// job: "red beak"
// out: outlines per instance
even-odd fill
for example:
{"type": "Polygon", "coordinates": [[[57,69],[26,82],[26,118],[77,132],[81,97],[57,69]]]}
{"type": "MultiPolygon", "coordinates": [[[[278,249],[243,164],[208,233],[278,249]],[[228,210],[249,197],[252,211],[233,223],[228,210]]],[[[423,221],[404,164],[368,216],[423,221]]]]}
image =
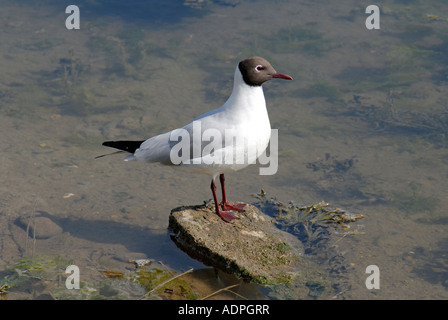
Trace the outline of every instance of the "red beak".
{"type": "Polygon", "coordinates": [[[291,76],[277,72],[271,76],[274,78],[278,78],[288,80],[293,80],[293,78],[291,76]]]}

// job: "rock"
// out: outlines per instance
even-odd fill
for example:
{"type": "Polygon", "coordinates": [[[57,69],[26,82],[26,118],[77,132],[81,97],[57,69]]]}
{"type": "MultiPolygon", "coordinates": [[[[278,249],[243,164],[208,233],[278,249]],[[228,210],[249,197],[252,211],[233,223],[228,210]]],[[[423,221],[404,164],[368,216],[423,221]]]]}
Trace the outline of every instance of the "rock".
{"type": "Polygon", "coordinates": [[[27,228],[29,237],[39,239],[47,239],[52,237],[63,232],[63,229],[49,218],[42,216],[34,216],[30,217],[26,216],[22,216],[17,219],[18,225],[22,227],[26,232],[27,228]]]}
{"type": "Polygon", "coordinates": [[[256,283],[273,285],[278,284],[284,284],[292,282],[297,283],[297,279],[304,283],[315,278],[322,278],[319,268],[304,257],[302,243],[294,236],[277,228],[270,217],[262,213],[254,206],[247,204],[245,208],[245,212],[237,213],[238,219],[228,223],[224,222],[213,210],[205,205],[199,206],[180,207],[172,210],[169,221],[169,227],[172,239],[176,245],[192,257],[207,265],[215,267],[229,273],[234,273],[239,277],[256,283]]]}

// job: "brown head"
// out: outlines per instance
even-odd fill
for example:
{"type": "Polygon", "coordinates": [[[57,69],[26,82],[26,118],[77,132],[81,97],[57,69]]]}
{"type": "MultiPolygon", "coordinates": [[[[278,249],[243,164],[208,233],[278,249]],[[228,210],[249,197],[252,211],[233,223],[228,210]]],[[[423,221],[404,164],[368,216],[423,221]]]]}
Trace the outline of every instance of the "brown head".
{"type": "Polygon", "coordinates": [[[238,66],[241,73],[244,81],[247,85],[252,86],[261,86],[264,82],[274,78],[289,80],[294,80],[289,75],[283,74],[276,71],[271,65],[268,61],[260,57],[255,56],[246,59],[240,62],[238,66]]]}

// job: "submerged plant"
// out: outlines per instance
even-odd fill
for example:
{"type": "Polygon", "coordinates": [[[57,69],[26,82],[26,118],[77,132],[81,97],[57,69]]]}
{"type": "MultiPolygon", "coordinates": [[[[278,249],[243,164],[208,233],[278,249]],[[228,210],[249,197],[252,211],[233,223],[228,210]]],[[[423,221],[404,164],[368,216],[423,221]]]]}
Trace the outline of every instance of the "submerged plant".
{"type": "Polygon", "coordinates": [[[363,215],[349,213],[341,209],[335,208],[331,208],[329,204],[323,201],[319,203],[305,206],[296,205],[292,202],[284,204],[277,200],[272,198],[268,199],[263,189],[260,193],[254,196],[259,199],[259,203],[254,204],[267,214],[272,215],[280,228],[297,235],[300,240],[309,246],[315,245],[322,240],[327,238],[328,234],[328,227],[332,226],[336,228],[342,228],[344,231],[349,229],[348,223],[363,218],[363,215]]]}
{"type": "Polygon", "coordinates": [[[62,79],[65,92],[66,96],[71,97],[75,94],[74,89],[79,80],[79,76],[82,71],[82,66],[79,59],[75,58],[73,50],[69,50],[69,58],[62,58],[59,60],[62,70],[62,79]]]}
{"type": "Polygon", "coordinates": [[[298,50],[303,53],[312,56],[321,56],[336,46],[333,41],[325,37],[323,33],[315,29],[315,26],[310,26],[296,25],[288,28],[281,29],[274,37],[267,39],[271,44],[270,47],[277,52],[295,52],[298,50]]]}

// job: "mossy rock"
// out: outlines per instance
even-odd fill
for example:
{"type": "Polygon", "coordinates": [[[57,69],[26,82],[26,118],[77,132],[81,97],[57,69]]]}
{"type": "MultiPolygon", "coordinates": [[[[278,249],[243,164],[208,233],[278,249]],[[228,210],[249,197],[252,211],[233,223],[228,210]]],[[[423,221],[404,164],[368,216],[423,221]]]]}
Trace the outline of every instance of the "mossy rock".
{"type": "Polygon", "coordinates": [[[224,222],[211,208],[205,205],[199,206],[180,207],[172,210],[169,221],[169,228],[172,233],[172,238],[176,245],[192,257],[207,265],[212,266],[229,273],[233,273],[239,277],[249,281],[264,285],[273,285],[303,282],[320,280],[326,276],[320,271],[318,266],[306,259],[302,243],[294,236],[277,228],[270,217],[261,212],[254,206],[247,204],[244,212],[237,213],[238,219],[228,223],[224,222]]]}

